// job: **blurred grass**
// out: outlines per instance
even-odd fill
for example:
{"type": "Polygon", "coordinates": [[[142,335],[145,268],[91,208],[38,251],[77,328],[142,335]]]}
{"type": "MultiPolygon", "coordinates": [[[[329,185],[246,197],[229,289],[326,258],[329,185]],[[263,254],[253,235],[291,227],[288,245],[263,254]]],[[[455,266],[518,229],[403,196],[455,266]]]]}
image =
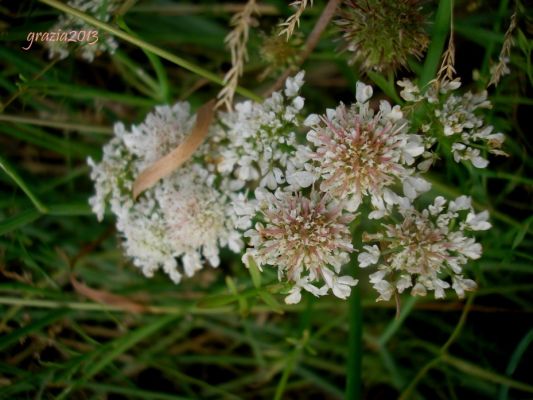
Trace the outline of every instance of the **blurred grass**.
{"type": "MultiPolygon", "coordinates": [[[[359,274],[362,323],[362,355],[354,338],[357,306],[331,297],[315,300],[306,296],[299,305],[287,306],[273,292],[277,284],[274,272],[251,276],[230,253],[223,254],[223,264],[218,271],[206,270],[176,287],[162,274],[147,280],[122,255],[111,216],[98,224],[86,201],[92,193],[85,157],[99,157],[115,121],[139,122],[154,105],[186,96],[195,106],[216,94],[220,80],[228,57],[222,46],[230,15],[222,5],[153,1],[136,4],[117,21],[121,30],[120,50],[113,56],[103,55],[90,65],[73,58],[51,63],[39,45],[24,53],[19,47],[28,31],[50,27],[58,14],[50,6],[2,3],[0,10],[10,35],[1,35],[0,58],[0,164],[6,173],[0,173],[0,395],[1,399],[96,398],[205,399],[236,398],[344,398],[347,378],[357,371],[355,355],[362,356],[362,398],[377,399],[403,397],[417,399],[518,399],[531,397],[532,275],[532,142],[528,134],[527,106],[531,106],[530,63],[527,57],[531,39],[513,49],[512,74],[489,92],[494,105],[487,119],[506,134],[508,158],[492,158],[488,171],[443,162],[432,176],[433,194],[473,196],[477,208],[490,210],[494,228],[480,236],[485,255],[468,269],[481,288],[466,306],[451,296],[444,301],[402,299],[399,319],[393,303],[377,303],[365,273],[359,274]],[[70,285],[72,275],[93,289],[123,297],[140,305],[143,312],[133,313],[123,304],[103,304],[90,299],[70,285]]],[[[458,70],[466,87],[482,90],[483,81],[471,81],[471,70],[487,73],[490,60],[496,60],[510,14],[506,1],[485,3],[456,1],[454,12],[458,70]]],[[[353,98],[358,71],[346,65],[344,55],[337,54],[333,35],[326,35],[306,64],[306,107],[315,112],[353,98]]],[[[442,1],[434,14],[433,39],[425,61],[409,63],[422,82],[430,81],[439,65],[449,26],[450,1],[442,1]]],[[[255,77],[266,65],[254,58],[242,83],[242,94],[261,93],[269,82],[257,82],[255,77]]],[[[290,11],[282,1],[267,1],[259,29],[267,30],[290,11]]],[[[373,74],[363,78],[378,87],[388,98],[397,99],[395,77],[373,74]]],[[[323,3],[318,2],[302,20],[302,31],[309,32],[323,3]]],[[[251,38],[252,47],[258,44],[256,36],[251,38]]],[[[347,399],[356,393],[349,388],[347,399]]]]}

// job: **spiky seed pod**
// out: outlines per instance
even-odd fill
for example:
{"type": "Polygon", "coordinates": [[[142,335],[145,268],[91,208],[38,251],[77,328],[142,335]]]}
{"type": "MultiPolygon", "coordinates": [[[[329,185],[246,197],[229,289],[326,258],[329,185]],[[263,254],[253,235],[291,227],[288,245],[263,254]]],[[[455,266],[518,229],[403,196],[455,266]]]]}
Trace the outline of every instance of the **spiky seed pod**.
{"type": "Polygon", "coordinates": [[[410,54],[420,59],[429,43],[428,35],[425,30],[426,16],[423,12],[420,0],[398,0],[394,1],[382,0],[345,0],[344,7],[340,8],[339,18],[336,22],[342,33],[344,43],[342,49],[352,53],[349,62],[353,64],[358,64],[363,72],[372,70],[381,72],[394,71],[402,67],[407,67],[407,59],[410,54]]]}

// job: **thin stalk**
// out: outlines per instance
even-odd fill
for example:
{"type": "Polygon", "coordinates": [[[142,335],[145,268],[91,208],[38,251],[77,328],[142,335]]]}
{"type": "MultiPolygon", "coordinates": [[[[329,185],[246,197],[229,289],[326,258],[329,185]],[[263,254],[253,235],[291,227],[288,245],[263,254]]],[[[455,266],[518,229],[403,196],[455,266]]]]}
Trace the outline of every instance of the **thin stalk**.
{"type": "Polygon", "coordinates": [[[3,112],[7,107],[9,105],[20,96],[27,91],[29,87],[29,83],[39,80],[43,75],[59,61],[57,58],[45,66],[42,70],[29,81],[24,84],[22,84],[19,88],[6,102],[2,104],[0,102],[0,112],[3,112]]]}
{"type": "Polygon", "coordinates": [[[359,284],[352,289],[352,291],[349,302],[349,331],[347,369],[345,400],[357,400],[361,399],[361,385],[362,381],[361,377],[362,367],[363,342],[362,333],[362,317],[361,294],[359,284]]]}
{"type": "Polygon", "coordinates": [[[47,120],[36,118],[19,116],[9,115],[2,115],[0,117],[0,121],[28,124],[53,128],[70,130],[80,132],[86,132],[104,134],[113,134],[113,128],[105,126],[97,126],[89,124],[81,124],[77,123],[47,120]]]}
{"type": "Polygon", "coordinates": [[[417,297],[411,296],[405,301],[398,317],[391,321],[381,336],[379,340],[379,345],[383,348],[394,335],[401,326],[405,320],[412,310],[417,301],[417,297]]]}
{"type": "MultiPolygon", "coordinates": [[[[216,84],[223,86],[224,84],[223,79],[217,75],[182,58],[140,39],[80,11],[56,0],[39,0],[46,4],[61,11],[79,18],[84,21],[113,35],[142,49],[153,53],[164,59],[173,63],[197,75],[205,78],[216,84]]],[[[236,92],[246,97],[255,101],[261,102],[262,98],[256,94],[244,88],[237,87],[236,92]]]]}
{"type": "Polygon", "coordinates": [[[448,349],[459,336],[464,326],[468,314],[472,306],[475,296],[471,295],[467,300],[460,318],[454,330],[446,342],[438,351],[436,357],[431,360],[423,367],[419,371],[415,377],[408,386],[402,393],[398,400],[407,400],[412,398],[412,393],[418,384],[430,370],[442,362],[446,362],[452,356],[448,356],[448,349]]]}

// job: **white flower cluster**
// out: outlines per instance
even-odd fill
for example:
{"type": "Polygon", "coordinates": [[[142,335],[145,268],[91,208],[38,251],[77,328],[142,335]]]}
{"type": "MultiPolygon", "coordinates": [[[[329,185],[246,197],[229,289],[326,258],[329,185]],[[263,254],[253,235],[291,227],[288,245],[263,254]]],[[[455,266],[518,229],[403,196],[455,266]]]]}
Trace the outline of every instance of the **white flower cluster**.
{"type": "MultiPolygon", "coordinates": [[[[48,52],[50,58],[58,57],[62,59],[66,58],[70,53],[68,46],[75,44],[79,46],[76,50],[85,61],[92,62],[96,56],[104,52],[114,53],[118,45],[117,41],[110,35],[96,36],[84,37],[83,40],[78,40],[79,33],[82,32],[87,36],[91,33],[99,33],[94,27],[86,23],[77,17],[69,14],[62,14],[55,25],[49,31],[66,34],[68,41],[61,40],[51,41],[45,41],[48,52]],[[77,33],[77,37],[71,37],[71,32],[77,33]]],[[[68,0],[67,5],[88,14],[101,21],[105,22],[109,22],[114,11],[119,7],[121,1],[115,0],[106,0],[102,1],[90,0],[68,0]]]]}
{"type": "Polygon", "coordinates": [[[220,122],[215,139],[221,148],[220,153],[221,159],[217,166],[217,171],[224,175],[234,175],[238,179],[244,182],[258,181],[259,187],[266,187],[271,190],[275,190],[280,184],[284,184],[287,179],[287,171],[295,170],[290,158],[296,144],[296,130],[300,124],[301,117],[299,115],[304,105],[304,99],[298,95],[300,89],[303,84],[303,71],[294,77],[287,80],[284,92],[285,96],[280,92],[276,92],[261,104],[248,101],[237,104],[234,111],[220,113],[220,122]]]}
{"type": "Polygon", "coordinates": [[[428,290],[433,290],[436,298],[443,298],[445,289],[451,284],[441,278],[451,275],[452,287],[460,298],[464,297],[464,291],[476,289],[475,282],[462,276],[462,267],[470,259],[479,259],[482,251],[481,245],[472,238],[464,234],[469,231],[487,230],[491,227],[486,211],[476,214],[472,207],[470,197],[462,196],[448,203],[444,198],[439,196],[428,208],[419,213],[410,203],[398,204],[398,210],[402,222],[383,225],[383,232],[363,235],[366,242],[377,242],[377,244],[363,246],[365,251],[358,255],[359,267],[365,268],[371,265],[378,265],[378,271],[370,275],[370,281],[381,296],[377,300],[389,300],[395,292],[402,293],[406,288],[411,288],[411,294],[425,296],[428,290]]]}
{"type": "MultiPolygon", "coordinates": [[[[196,156],[134,201],[131,192],[136,176],[183,142],[196,123],[187,103],[159,107],[142,122],[128,130],[121,124],[115,125],[115,136],[104,148],[103,161],[97,164],[89,160],[97,192],[89,202],[100,220],[107,205],[117,217],[117,227],[124,239],[125,252],[148,277],[161,268],[177,283],[184,274],[191,277],[206,261],[213,266],[219,265],[219,248],[226,247],[239,254],[247,241],[248,246],[242,258],[244,265],[254,262],[260,270],[276,267],[279,281],[288,283],[286,303],[300,302],[302,289],[320,297],[329,293],[346,300],[357,280],[341,271],[356,250],[352,243],[352,228],[362,206],[369,206],[368,218],[383,220],[378,233],[363,233],[364,240],[370,242],[357,257],[361,268],[377,265],[377,271],[369,276],[382,301],[410,287],[412,295],[423,295],[433,289],[437,298],[451,285],[444,280],[449,275],[459,297],[476,284],[462,275],[462,267],[468,260],[481,257],[481,246],[465,232],[489,229],[488,213],[474,213],[469,198],[463,196],[449,203],[440,196],[427,209],[420,212],[413,205],[416,199],[431,188],[414,166],[427,156],[427,138],[411,133],[411,125],[400,107],[381,101],[377,110],[371,108],[372,87],[357,83],[355,104],[326,110],[325,115],[302,115],[304,100],[299,94],[305,76],[302,72],[286,81],[285,88],[260,104],[247,101],[237,104],[234,111],[219,112],[196,156]]],[[[423,98],[439,106],[435,119],[455,132],[479,140],[480,119],[474,120],[474,110],[485,105],[483,98],[470,96],[447,98],[442,107],[437,96],[423,98]],[[461,111],[458,102],[469,108],[461,111]]],[[[405,83],[404,96],[419,102],[423,97],[414,86],[405,83]]]]}
{"type": "Polygon", "coordinates": [[[358,282],[350,276],[339,276],[341,269],[349,260],[349,253],[353,251],[349,226],[355,215],[344,213],[342,205],[333,200],[331,196],[313,191],[308,197],[300,193],[283,192],[279,189],[273,194],[265,190],[256,189],[256,197],[260,205],[258,209],[260,217],[254,228],[249,230],[244,235],[250,239],[251,247],[242,258],[246,265],[252,257],[260,269],[265,265],[278,266],[278,279],[292,281],[294,285],[285,301],[289,303],[298,303],[301,298],[301,288],[318,296],[326,295],[330,289],[335,296],[344,299],[350,295],[351,287],[358,282]],[[325,282],[320,287],[316,287],[315,281],[325,282]]]}
{"type": "Polygon", "coordinates": [[[314,174],[314,180],[321,179],[320,190],[338,199],[344,199],[347,210],[352,212],[357,210],[365,196],[369,196],[374,209],[369,218],[381,218],[398,201],[398,197],[391,188],[394,184],[403,184],[404,195],[411,199],[430,189],[430,185],[416,174],[413,165],[416,157],[424,153],[424,146],[420,136],[409,133],[409,126],[399,106],[392,107],[387,101],[382,100],[377,113],[368,105],[373,92],[372,87],[358,81],[356,89],[356,102],[349,108],[341,103],[335,110],[328,109],[325,116],[310,115],[304,123],[311,128],[307,135],[308,145],[299,147],[299,159],[304,162],[304,169],[309,174],[314,174]]]}
{"type": "Polygon", "coordinates": [[[203,260],[207,260],[215,268],[219,263],[219,248],[226,246],[237,253],[242,250],[243,244],[240,233],[235,229],[237,218],[232,205],[232,182],[227,179],[216,185],[215,176],[199,163],[191,161],[151,189],[147,190],[135,203],[131,194],[133,183],[140,172],[177,146],[186,138],[196,119],[190,115],[189,104],[178,103],[172,107],[162,106],[147,116],[144,122],[128,130],[120,123],[115,125],[115,136],[104,148],[103,160],[98,164],[89,159],[92,170],[91,178],[95,181],[96,195],[89,200],[94,211],[101,220],[107,203],[112,211],[117,217],[117,229],[122,233],[125,252],[147,276],[152,276],[155,270],[162,268],[176,284],[182,278],[177,259],[187,276],[202,268],[203,260]]]}
{"type": "Polygon", "coordinates": [[[432,86],[424,93],[413,83],[407,79],[396,82],[404,89],[399,93],[406,101],[419,104],[425,103],[431,112],[425,112],[429,117],[422,126],[422,130],[428,137],[424,140],[427,151],[423,154],[427,160],[418,165],[421,170],[428,170],[434,157],[429,149],[436,143],[447,143],[454,158],[455,162],[470,161],[476,168],[485,168],[489,162],[482,154],[481,150],[485,149],[494,154],[505,155],[501,149],[505,136],[501,133],[493,133],[494,127],[486,125],[482,117],[477,114],[478,110],[491,107],[486,91],[477,94],[467,92],[461,96],[452,93],[462,85],[458,79],[442,83],[439,88],[432,86]]]}

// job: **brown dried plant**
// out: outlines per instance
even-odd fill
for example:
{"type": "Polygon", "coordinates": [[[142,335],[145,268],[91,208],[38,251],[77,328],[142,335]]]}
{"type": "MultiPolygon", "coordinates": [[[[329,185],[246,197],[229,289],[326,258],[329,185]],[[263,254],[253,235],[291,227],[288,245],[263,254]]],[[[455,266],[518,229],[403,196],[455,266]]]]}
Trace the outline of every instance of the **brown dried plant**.
{"type": "Polygon", "coordinates": [[[225,43],[231,54],[231,61],[232,65],[224,77],[224,86],[217,96],[218,100],[215,108],[225,106],[228,110],[232,110],[232,105],[235,92],[238,85],[238,81],[243,72],[244,64],[248,60],[247,45],[250,27],[258,23],[253,16],[259,13],[259,9],[255,0],[249,0],[242,10],[234,15],[231,20],[232,31],[225,37],[225,43]]]}
{"type": "Polygon", "coordinates": [[[454,31],[453,4],[453,0],[451,3],[450,28],[450,34],[446,51],[443,53],[441,65],[436,77],[433,81],[436,87],[440,87],[441,84],[447,81],[449,82],[453,80],[456,73],[456,71],[454,67],[455,63],[455,54],[454,31]]]}
{"type": "Polygon", "coordinates": [[[511,17],[510,24],[506,32],[504,37],[504,41],[499,56],[499,60],[497,64],[491,69],[491,78],[488,86],[492,85],[497,86],[501,78],[505,75],[510,72],[508,65],[510,58],[510,54],[513,43],[512,33],[516,27],[517,23],[517,15],[516,10],[511,17]]]}
{"type": "Polygon", "coordinates": [[[313,0],[297,0],[290,4],[292,8],[293,6],[297,10],[284,22],[279,25],[280,28],[282,28],[279,34],[281,36],[286,35],[286,40],[288,41],[297,27],[299,27],[300,22],[300,18],[304,11],[308,5],[313,5],[313,0]]]}

